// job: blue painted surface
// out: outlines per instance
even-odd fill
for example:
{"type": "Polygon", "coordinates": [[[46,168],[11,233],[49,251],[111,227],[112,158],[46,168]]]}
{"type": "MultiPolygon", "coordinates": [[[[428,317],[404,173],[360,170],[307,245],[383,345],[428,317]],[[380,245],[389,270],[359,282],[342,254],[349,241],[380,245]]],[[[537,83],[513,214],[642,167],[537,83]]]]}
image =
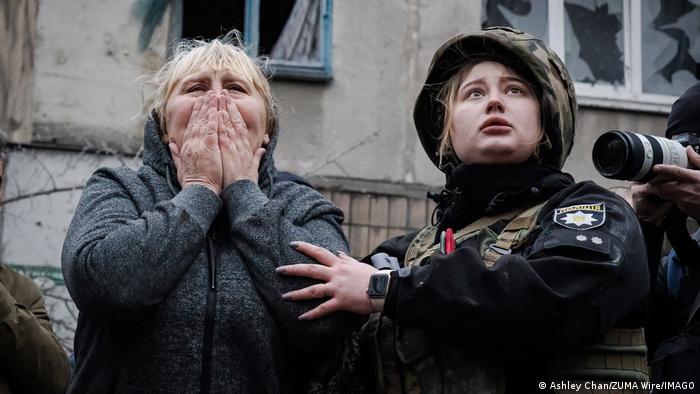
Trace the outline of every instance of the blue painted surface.
{"type": "Polygon", "coordinates": [[[259,43],[259,34],[260,12],[260,0],[246,0],[245,10],[244,31],[244,37],[249,55],[255,57],[257,54],[259,43]]]}
{"type": "MultiPolygon", "coordinates": [[[[320,60],[315,62],[298,62],[270,59],[269,64],[274,78],[319,81],[328,81],[332,79],[332,18],[333,0],[323,0],[320,4],[319,48],[320,60]]],[[[148,46],[155,28],[161,23],[168,6],[172,4],[175,8],[175,20],[182,20],[182,0],[137,0],[132,7],[132,13],[142,20],[142,27],[139,36],[139,50],[144,51],[148,46]]],[[[260,16],[260,0],[246,0],[245,9],[244,36],[246,43],[246,48],[250,55],[257,55],[259,40],[260,16]]],[[[181,28],[171,30],[177,38],[181,37],[181,28]]]]}
{"type": "Polygon", "coordinates": [[[62,274],[61,268],[53,266],[39,266],[15,264],[6,264],[18,272],[32,279],[43,278],[52,280],[56,285],[65,286],[65,283],[62,274]]]}
{"type": "MultiPolygon", "coordinates": [[[[333,0],[325,0],[320,3],[322,8],[320,14],[321,21],[319,29],[320,61],[316,62],[298,62],[270,59],[269,65],[273,72],[273,78],[326,82],[332,79],[332,20],[333,0]]],[[[250,55],[257,55],[259,39],[260,0],[246,0],[245,28],[244,35],[250,55]]]]}
{"type": "Polygon", "coordinates": [[[149,44],[155,29],[161,22],[171,0],[136,0],[132,6],[132,14],[142,20],[142,24],[138,40],[138,47],[141,52],[145,51],[149,44]]]}

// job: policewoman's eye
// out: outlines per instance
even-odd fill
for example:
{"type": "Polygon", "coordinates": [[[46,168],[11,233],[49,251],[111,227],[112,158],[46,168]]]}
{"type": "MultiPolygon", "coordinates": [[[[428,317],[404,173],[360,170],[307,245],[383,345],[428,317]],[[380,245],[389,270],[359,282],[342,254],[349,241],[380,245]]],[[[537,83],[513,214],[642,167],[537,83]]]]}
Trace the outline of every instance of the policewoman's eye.
{"type": "Polygon", "coordinates": [[[466,93],[465,98],[470,99],[474,98],[478,98],[483,97],[483,92],[479,89],[474,89],[470,90],[466,93]]]}
{"type": "Polygon", "coordinates": [[[524,93],[523,89],[517,86],[512,86],[508,88],[507,92],[513,94],[520,94],[524,93]]]}

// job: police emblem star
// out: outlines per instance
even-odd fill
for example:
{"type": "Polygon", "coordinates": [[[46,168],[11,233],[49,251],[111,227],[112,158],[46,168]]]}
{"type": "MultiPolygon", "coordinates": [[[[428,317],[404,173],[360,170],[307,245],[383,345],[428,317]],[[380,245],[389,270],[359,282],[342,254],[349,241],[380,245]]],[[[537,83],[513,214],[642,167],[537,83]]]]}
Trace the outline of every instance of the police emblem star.
{"type": "Polygon", "coordinates": [[[581,204],[558,208],[554,212],[554,222],[564,227],[575,230],[589,230],[601,226],[605,221],[606,215],[605,204],[601,202],[592,204],[581,204]]]}

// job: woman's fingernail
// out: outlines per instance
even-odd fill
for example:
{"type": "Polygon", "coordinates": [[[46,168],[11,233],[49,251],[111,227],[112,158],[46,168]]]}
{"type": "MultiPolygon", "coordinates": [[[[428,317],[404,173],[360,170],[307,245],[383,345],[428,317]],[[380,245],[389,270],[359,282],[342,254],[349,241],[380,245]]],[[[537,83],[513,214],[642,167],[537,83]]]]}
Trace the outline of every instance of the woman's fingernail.
{"type": "Polygon", "coordinates": [[[342,251],[337,251],[337,254],[340,256],[347,256],[345,255],[347,254],[342,251]]]}
{"type": "Polygon", "coordinates": [[[278,273],[284,273],[286,269],[286,267],[282,266],[278,267],[274,270],[278,273]]]}
{"type": "Polygon", "coordinates": [[[299,248],[300,242],[296,241],[291,241],[293,242],[289,242],[289,246],[295,249],[299,248]]]}
{"type": "Polygon", "coordinates": [[[284,300],[288,300],[291,299],[291,295],[289,293],[285,293],[280,297],[284,300]]]}
{"type": "Polygon", "coordinates": [[[308,320],[308,318],[306,314],[303,314],[298,317],[298,320],[303,321],[308,320]]]}

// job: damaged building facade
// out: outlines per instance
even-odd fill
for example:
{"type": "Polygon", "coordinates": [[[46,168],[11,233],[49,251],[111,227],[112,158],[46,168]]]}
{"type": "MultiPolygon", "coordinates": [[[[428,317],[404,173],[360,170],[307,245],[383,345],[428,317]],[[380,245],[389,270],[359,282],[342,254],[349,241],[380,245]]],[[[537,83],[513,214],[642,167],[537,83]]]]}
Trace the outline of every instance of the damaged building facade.
{"type": "Polygon", "coordinates": [[[700,77],[700,1],[665,2],[660,0],[437,1],[401,0],[293,0],[277,1],[241,0],[198,2],[187,0],[140,0],[119,2],[103,0],[12,0],[0,8],[0,134],[8,146],[0,216],[0,259],[34,277],[43,287],[56,328],[67,349],[71,350],[77,311],[63,285],[60,268],[62,242],[86,180],[98,166],[139,166],[144,116],[144,76],[159,69],[169,43],[183,37],[214,37],[229,28],[242,30],[249,50],[268,56],[274,73],[271,84],[281,112],[281,135],[275,158],[279,168],[305,177],[341,207],[347,215],[344,227],[354,255],[362,256],[382,240],[429,223],[433,207],[425,197],[426,191],[438,189],[444,178],[427,159],[415,133],[412,116],[413,104],[434,50],[451,35],[485,26],[509,25],[542,37],[558,52],[574,76],[580,105],[574,151],[565,169],[579,180],[592,179],[611,188],[625,185],[599,177],[589,157],[595,139],[610,128],[662,135],[670,106],[677,96],[700,77]]]}

